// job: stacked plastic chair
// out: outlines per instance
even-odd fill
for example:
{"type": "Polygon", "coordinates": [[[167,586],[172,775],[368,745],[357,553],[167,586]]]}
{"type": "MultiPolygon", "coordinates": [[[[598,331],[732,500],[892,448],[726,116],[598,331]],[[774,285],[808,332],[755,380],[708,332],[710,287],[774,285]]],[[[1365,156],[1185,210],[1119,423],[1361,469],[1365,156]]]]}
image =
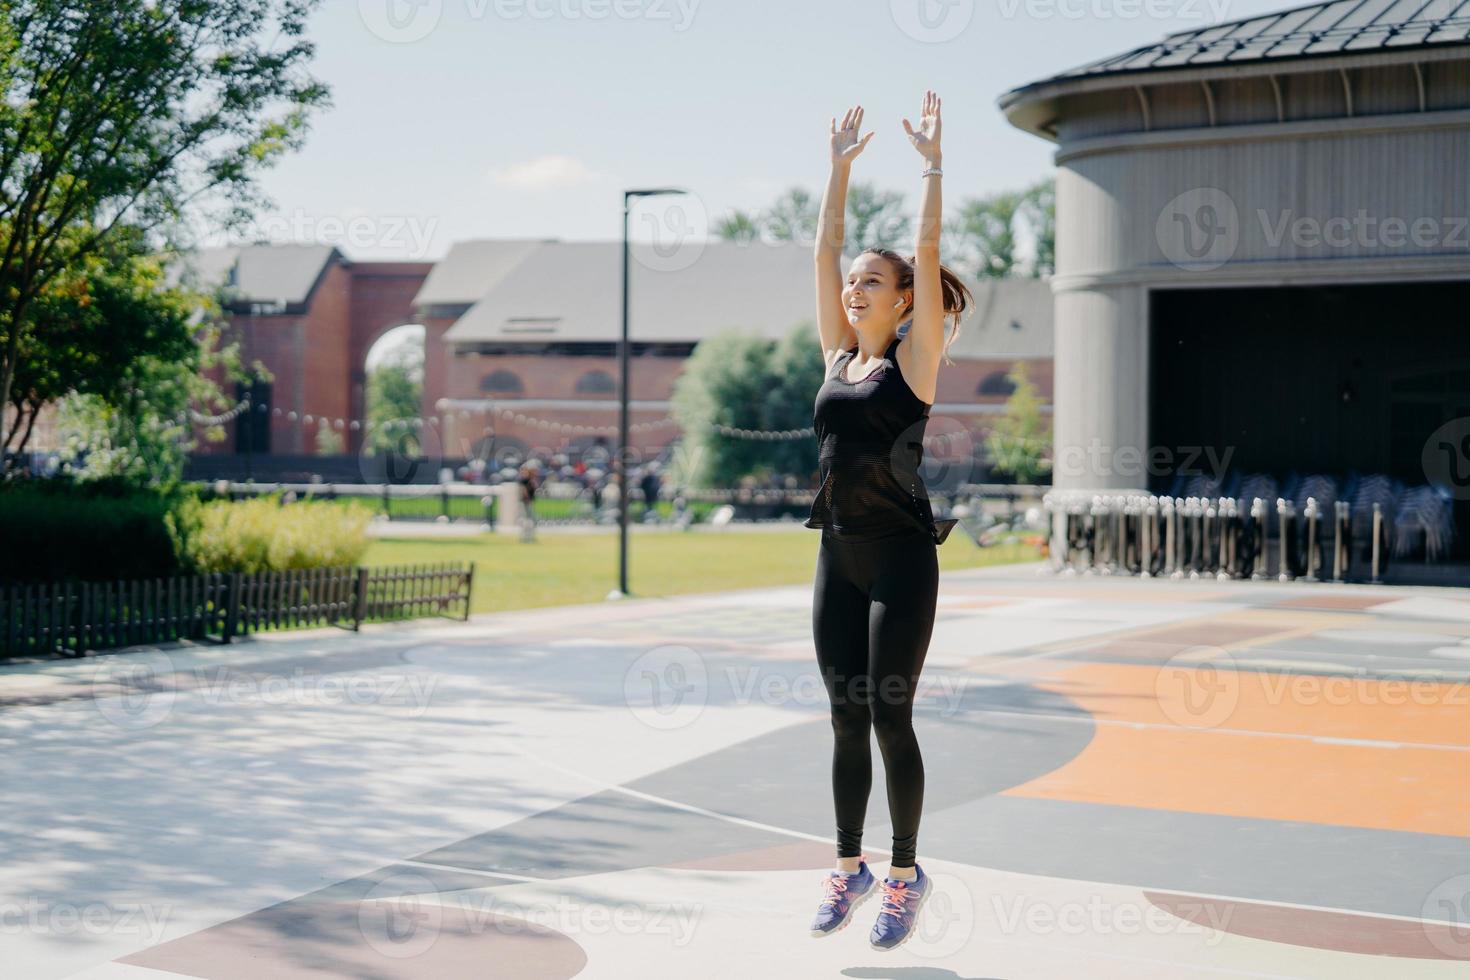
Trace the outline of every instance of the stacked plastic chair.
{"type": "Polygon", "coordinates": [[[1408,487],[1386,474],[1353,474],[1343,481],[1322,473],[1292,474],[1280,481],[1269,473],[1228,473],[1216,476],[1175,474],[1165,495],[1049,491],[1042,506],[1051,516],[1053,569],[1070,574],[1113,574],[1200,578],[1205,577],[1324,581],[1382,581],[1390,560],[1421,555],[1426,564],[1450,559],[1457,542],[1455,501],[1449,491],[1431,486],[1408,487]]]}
{"type": "Polygon", "coordinates": [[[1259,498],[1272,505],[1281,495],[1277,480],[1269,474],[1254,473],[1243,476],[1235,496],[1241,510],[1248,513],[1254,500],[1259,498]]]}
{"type": "Polygon", "coordinates": [[[1416,552],[1421,541],[1426,562],[1436,561],[1448,555],[1454,539],[1455,531],[1452,505],[1448,493],[1438,488],[1426,485],[1404,490],[1397,501],[1393,537],[1393,557],[1398,558],[1409,557],[1416,552]]]}
{"type": "Polygon", "coordinates": [[[1352,537],[1359,561],[1375,567],[1375,581],[1386,568],[1392,541],[1399,500],[1404,488],[1402,483],[1384,474],[1370,474],[1352,477],[1343,496],[1351,502],[1352,537]],[[1379,537],[1375,543],[1375,511],[1379,514],[1382,523],[1378,530],[1379,537]]]}

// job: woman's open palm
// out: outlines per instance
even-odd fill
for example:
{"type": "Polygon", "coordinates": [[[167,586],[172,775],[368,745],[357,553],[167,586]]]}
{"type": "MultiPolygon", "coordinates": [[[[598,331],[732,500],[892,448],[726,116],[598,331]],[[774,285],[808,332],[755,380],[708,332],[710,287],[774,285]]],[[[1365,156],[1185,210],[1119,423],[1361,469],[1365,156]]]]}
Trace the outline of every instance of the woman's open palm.
{"type": "Polygon", "coordinates": [[[926,93],[923,101],[918,130],[914,129],[906,117],[901,121],[914,146],[926,160],[933,161],[940,153],[941,115],[941,99],[930,89],[926,93]]]}
{"type": "Polygon", "coordinates": [[[860,105],[851,108],[845,113],[840,129],[834,116],[831,120],[831,145],[832,163],[848,164],[860,154],[874,133],[870,131],[866,136],[858,137],[864,110],[860,105]]]}

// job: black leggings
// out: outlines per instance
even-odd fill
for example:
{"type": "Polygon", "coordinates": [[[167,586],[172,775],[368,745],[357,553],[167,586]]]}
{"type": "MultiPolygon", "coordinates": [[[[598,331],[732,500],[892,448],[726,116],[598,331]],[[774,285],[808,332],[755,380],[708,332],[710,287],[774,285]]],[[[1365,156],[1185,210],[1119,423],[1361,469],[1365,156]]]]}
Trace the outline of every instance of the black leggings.
{"type": "Polygon", "coordinates": [[[933,628],[938,588],[937,544],[925,529],[870,541],[845,541],[824,528],[817,557],[813,609],[815,650],[830,700],[834,743],[832,778],[839,857],[858,856],[872,777],[870,730],[875,730],[885,768],[888,804],[893,830],[892,864],[905,868],[914,864],[924,785],[922,758],[911,722],[913,697],[933,628]]]}

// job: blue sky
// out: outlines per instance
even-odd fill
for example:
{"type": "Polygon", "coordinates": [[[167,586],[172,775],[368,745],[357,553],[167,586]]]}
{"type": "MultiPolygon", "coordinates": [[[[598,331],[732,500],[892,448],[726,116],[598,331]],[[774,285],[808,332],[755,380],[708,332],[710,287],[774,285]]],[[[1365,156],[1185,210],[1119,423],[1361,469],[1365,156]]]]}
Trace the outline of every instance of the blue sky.
{"type": "Polygon", "coordinates": [[[855,167],[855,178],[904,192],[917,208],[922,163],[903,135],[902,116],[915,122],[923,91],[931,87],[943,97],[946,206],[966,197],[1023,186],[1052,170],[1052,145],[1009,127],[995,103],[1011,87],[1187,29],[1285,7],[1260,0],[735,0],[328,0],[314,15],[310,34],[319,48],[313,72],[332,87],[334,106],[317,114],[308,146],[267,173],[261,183],[279,207],[262,218],[261,233],[269,239],[329,241],[354,258],[440,258],[454,241],[480,237],[617,238],[624,187],[674,184],[695,192],[676,212],[657,210],[635,224],[636,239],[654,234],[645,222],[682,220],[698,233],[731,208],[761,209],[792,184],[819,193],[827,173],[828,119],[860,101],[875,135],[855,167]]]}

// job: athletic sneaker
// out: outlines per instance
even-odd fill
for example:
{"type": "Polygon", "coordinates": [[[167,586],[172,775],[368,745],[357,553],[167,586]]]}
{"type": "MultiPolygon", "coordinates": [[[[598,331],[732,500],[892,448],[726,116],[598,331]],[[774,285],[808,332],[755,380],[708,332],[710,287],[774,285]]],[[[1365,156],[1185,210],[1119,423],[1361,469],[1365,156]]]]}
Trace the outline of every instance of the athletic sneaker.
{"type": "Polygon", "coordinates": [[[913,934],[919,912],[932,889],[930,879],[916,863],[916,879],[909,881],[887,877],[882,883],[884,898],[876,921],[870,935],[870,946],[880,950],[891,950],[905,943],[913,934]]]}
{"type": "Polygon", "coordinates": [[[877,892],[877,881],[864,860],[860,860],[858,871],[853,873],[830,872],[825,880],[823,897],[810,928],[811,936],[818,938],[834,934],[847,926],[855,909],[877,892]]]}

